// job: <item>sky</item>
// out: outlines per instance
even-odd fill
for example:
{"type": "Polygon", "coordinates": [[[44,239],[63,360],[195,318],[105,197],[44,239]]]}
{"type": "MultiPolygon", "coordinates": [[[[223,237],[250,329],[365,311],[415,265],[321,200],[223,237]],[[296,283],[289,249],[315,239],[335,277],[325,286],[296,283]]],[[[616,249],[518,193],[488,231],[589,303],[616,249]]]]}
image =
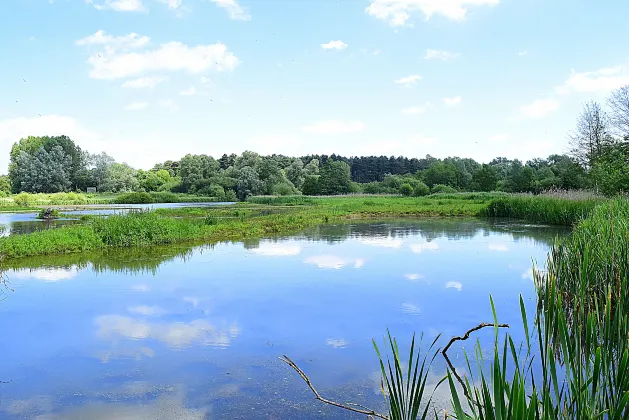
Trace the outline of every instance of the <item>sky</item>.
{"type": "Polygon", "coordinates": [[[0,17],[0,125],[0,173],[6,172],[11,144],[28,135],[68,135],[82,148],[94,154],[103,151],[137,168],[148,169],[158,162],[178,159],[189,153],[216,156],[250,150],[263,154],[275,153],[296,156],[316,154],[466,157],[486,162],[497,156],[525,160],[568,151],[567,137],[584,102],[594,99],[603,102],[613,89],[629,83],[629,1],[621,0],[221,0],[6,0],[0,17]]]}

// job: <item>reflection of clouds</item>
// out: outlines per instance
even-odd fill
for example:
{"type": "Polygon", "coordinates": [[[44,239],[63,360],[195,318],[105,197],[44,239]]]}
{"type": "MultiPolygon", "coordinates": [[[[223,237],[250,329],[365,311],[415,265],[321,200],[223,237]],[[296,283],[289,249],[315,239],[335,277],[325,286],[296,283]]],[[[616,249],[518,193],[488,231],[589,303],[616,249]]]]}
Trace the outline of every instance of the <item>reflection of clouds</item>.
{"type": "Polygon", "coordinates": [[[95,354],[96,358],[100,359],[103,363],[107,363],[111,360],[122,359],[131,359],[140,360],[145,357],[152,357],[156,354],[153,350],[147,347],[142,347],[134,349],[117,349],[105,351],[100,351],[95,354]]]}
{"type": "Polygon", "coordinates": [[[419,243],[411,244],[410,247],[413,253],[421,253],[424,251],[436,251],[439,247],[440,246],[436,243],[432,242],[422,242],[424,243],[419,243]]]}
{"type": "Polygon", "coordinates": [[[343,339],[327,339],[326,341],[327,345],[331,346],[335,348],[345,348],[349,343],[343,339]]]}
{"type": "Polygon", "coordinates": [[[490,251],[506,252],[510,251],[509,250],[506,244],[498,243],[491,243],[487,246],[490,251]]]}
{"type": "Polygon", "coordinates": [[[329,255],[321,255],[307,258],[304,262],[308,264],[312,264],[317,266],[318,268],[329,269],[340,269],[348,265],[354,264],[354,268],[361,268],[364,264],[364,260],[360,259],[351,259],[347,260],[337,256],[329,255]]]}
{"type": "Polygon", "coordinates": [[[199,298],[193,297],[184,297],[183,300],[185,302],[190,303],[196,308],[201,301],[199,298]]]}
{"type": "Polygon", "coordinates": [[[420,313],[420,309],[417,305],[409,303],[404,303],[400,306],[402,306],[402,311],[405,313],[412,315],[417,315],[420,313]]]}
{"type": "Polygon", "coordinates": [[[140,403],[105,402],[99,401],[89,403],[79,406],[72,406],[64,407],[60,412],[49,412],[53,409],[47,409],[48,413],[33,417],[38,420],[109,420],[113,419],[122,420],[156,419],[179,420],[199,420],[206,419],[209,414],[209,408],[192,409],[185,406],[185,395],[180,392],[174,394],[163,394],[153,401],[144,400],[140,403]]]}
{"type": "Polygon", "coordinates": [[[27,399],[19,400],[9,400],[7,404],[5,400],[0,406],[0,411],[4,411],[12,415],[18,415],[24,418],[30,418],[34,417],[35,413],[49,411],[53,410],[53,402],[52,398],[46,396],[38,395],[27,399]]]}
{"type": "Polygon", "coordinates": [[[204,320],[199,319],[186,323],[181,322],[169,323],[152,323],[118,315],[104,315],[96,318],[95,322],[98,327],[97,335],[105,339],[117,336],[135,340],[148,339],[153,339],[161,341],[173,347],[181,348],[197,343],[203,345],[226,347],[230,345],[231,341],[239,335],[240,329],[235,323],[225,328],[219,328],[204,320]]]}
{"type": "Polygon", "coordinates": [[[403,243],[402,239],[396,238],[388,236],[390,237],[380,237],[368,238],[360,239],[359,242],[365,245],[375,246],[389,248],[397,248],[401,247],[403,243]]]}
{"type": "Polygon", "coordinates": [[[147,285],[143,284],[139,284],[138,285],[134,285],[130,288],[134,291],[143,292],[148,292],[150,289],[147,285]]]}
{"type": "Polygon", "coordinates": [[[530,268],[528,270],[521,274],[523,275],[521,275],[522,279],[534,280],[533,279],[533,270],[534,269],[530,268]]]}
{"type": "Polygon", "coordinates": [[[417,273],[412,273],[410,274],[404,274],[404,278],[405,278],[410,281],[417,281],[423,279],[425,279],[425,276],[422,275],[417,273]]]}
{"type": "Polygon", "coordinates": [[[262,242],[258,248],[249,249],[249,251],[256,254],[264,256],[292,256],[300,254],[301,250],[301,246],[294,244],[287,244],[279,243],[262,242]]]}
{"type": "Polygon", "coordinates": [[[154,305],[154,306],[141,305],[139,306],[127,307],[128,312],[135,314],[143,315],[148,316],[156,316],[165,314],[166,312],[165,310],[159,307],[154,305]]]}
{"type": "Polygon", "coordinates": [[[450,281],[448,282],[447,282],[445,287],[448,288],[453,288],[457,290],[457,291],[461,291],[462,289],[462,282],[450,281]]]}
{"type": "Polygon", "coordinates": [[[75,265],[66,269],[62,268],[36,269],[16,271],[12,273],[11,277],[19,279],[28,280],[34,279],[49,282],[56,282],[71,279],[77,276],[79,271],[75,265]]]}

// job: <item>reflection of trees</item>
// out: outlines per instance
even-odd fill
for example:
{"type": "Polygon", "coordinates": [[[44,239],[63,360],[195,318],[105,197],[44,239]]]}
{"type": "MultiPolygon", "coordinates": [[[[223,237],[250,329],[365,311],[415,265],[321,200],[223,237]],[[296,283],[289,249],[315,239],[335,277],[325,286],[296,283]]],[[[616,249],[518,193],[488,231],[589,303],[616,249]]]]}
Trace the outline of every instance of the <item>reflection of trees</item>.
{"type": "MultiPolygon", "coordinates": [[[[50,267],[63,268],[76,267],[81,270],[90,267],[97,273],[109,271],[125,273],[149,273],[155,275],[160,265],[165,262],[177,259],[187,259],[193,254],[195,247],[191,245],[172,245],[168,246],[160,246],[129,248],[113,248],[90,252],[60,255],[32,257],[10,260],[5,264],[5,269],[45,268],[50,267]]],[[[213,248],[215,245],[204,245],[203,248],[213,248]]]]}
{"type": "Polygon", "coordinates": [[[337,243],[352,238],[387,237],[402,239],[417,235],[428,241],[440,238],[445,238],[452,240],[470,239],[477,236],[488,236],[493,233],[511,234],[514,240],[529,240],[547,246],[553,245],[556,235],[564,235],[568,232],[567,228],[552,226],[538,226],[506,220],[455,219],[395,220],[383,222],[363,221],[341,224],[320,225],[304,231],[298,238],[309,240],[323,240],[329,243],[337,243]]]}
{"type": "MultiPolygon", "coordinates": [[[[75,220],[58,220],[36,221],[14,221],[8,224],[6,228],[7,233],[12,235],[19,234],[29,234],[38,231],[79,223],[79,221],[75,220]]],[[[1,230],[0,234],[2,234],[1,230]]]]}

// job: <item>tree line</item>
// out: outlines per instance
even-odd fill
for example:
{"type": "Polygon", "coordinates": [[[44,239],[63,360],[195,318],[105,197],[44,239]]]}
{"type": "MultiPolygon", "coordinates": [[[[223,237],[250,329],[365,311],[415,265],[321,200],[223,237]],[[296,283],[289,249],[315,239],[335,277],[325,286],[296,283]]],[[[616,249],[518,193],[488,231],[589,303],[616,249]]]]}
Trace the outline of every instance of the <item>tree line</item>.
{"type": "Polygon", "coordinates": [[[436,192],[473,191],[540,192],[551,189],[595,189],[607,195],[629,190],[629,85],[613,91],[605,107],[594,101],[585,103],[574,130],[569,133],[571,149],[567,154],[557,154],[524,162],[500,157],[482,164],[470,158],[451,157],[440,159],[427,155],[422,158],[371,156],[312,155],[297,157],[278,155],[262,156],[252,151],[222,156],[217,159],[208,155],[187,155],[179,160],[170,160],[156,164],[150,171],[137,170],[124,163],[120,163],[105,153],[91,154],[83,150],[67,136],[27,137],[16,142],[10,151],[9,176],[0,176],[0,193],[84,191],[93,187],[99,192],[165,191],[214,197],[220,200],[243,200],[252,195],[327,195],[353,193],[388,193],[420,196],[436,192]]]}

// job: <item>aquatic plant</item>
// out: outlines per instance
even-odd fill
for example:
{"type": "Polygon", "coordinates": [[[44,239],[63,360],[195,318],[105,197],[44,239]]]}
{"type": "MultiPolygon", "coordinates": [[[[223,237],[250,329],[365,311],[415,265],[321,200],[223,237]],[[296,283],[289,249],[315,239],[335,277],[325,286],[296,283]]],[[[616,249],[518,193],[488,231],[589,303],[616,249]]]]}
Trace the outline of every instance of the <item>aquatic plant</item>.
{"type": "Polygon", "coordinates": [[[575,224],[584,218],[599,204],[603,203],[604,199],[591,197],[585,198],[560,198],[545,196],[519,195],[511,195],[505,197],[494,199],[480,212],[480,216],[495,217],[504,217],[520,219],[541,223],[570,226],[575,224]]]}

